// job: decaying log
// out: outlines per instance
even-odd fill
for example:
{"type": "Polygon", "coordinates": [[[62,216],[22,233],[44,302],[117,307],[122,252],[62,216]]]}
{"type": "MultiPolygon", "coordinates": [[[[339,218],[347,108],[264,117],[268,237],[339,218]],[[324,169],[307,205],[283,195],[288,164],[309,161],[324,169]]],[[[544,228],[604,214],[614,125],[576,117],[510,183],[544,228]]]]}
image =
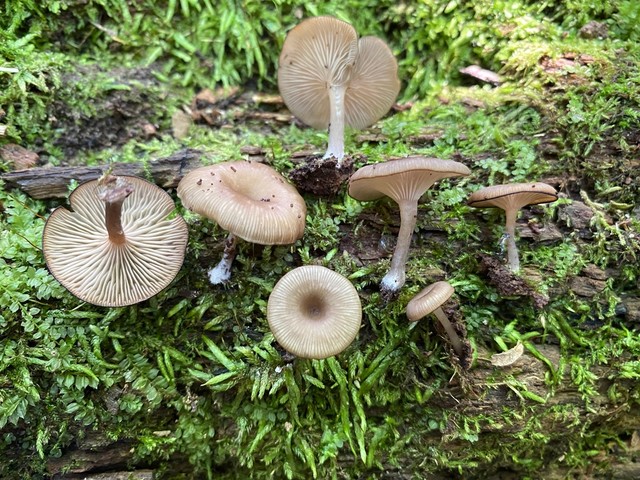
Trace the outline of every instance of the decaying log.
{"type": "Polygon", "coordinates": [[[53,477],[53,480],[154,480],[155,475],[153,470],[136,470],[132,471],[128,471],[110,472],[90,474],[66,474],[53,477]]]}
{"type": "MultiPolygon", "coordinates": [[[[515,363],[507,367],[494,368],[487,359],[479,360],[473,368],[461,376],[455,375],[448,385],[434,393],[425,408],[446,411],[451,427],[442,432],[438,430],[424,430],[409,421],[397,425],[400,434],[411,432],[420,443],[443,446],[457,458],[464,459],[472,443],[457,436],[457,420],[463,417],[482,417],[473,447],[476,451],[489,450],[518,444],[518,436],[525,433],[544,435],[549,438],[548,445],[536,453],[549,460],[549,469],[538,478],[564,479],[571,466],[564,466],[562,459],[572,451],[571,439],[585,435],[595,435],[600,431],[615,432],[631,438],[638,437],[640,429],[640,409],[631,407],[624,396],[616,398],[606,394],[614,381],[621,392],[631,392],[634,383],[616,378],[616,367],[612,365],[595,366],[590,369],[598,379],[593,386],[597,394],[586,401],[567,371],[558,385],[551,387],[544,380],[549,367],[526,351],[515,363]],[[521,391],[530,392],[546,402],[540,403],[522,396],[521,391]],[[505,420],[505,412],[521,412],[519,414],[505,420]],[[531,418],[539,424],[531,431],[531,418]]],[[[102,472],[108,471],[121,472],[132,460],[133,443],[122,440],[108,445],[98,445],[89,439],[63,453],[61,458],[49,460],[49,470],[56,480],[72,480],[82,473],[83,477],[98,480],[120,480],[118,476],[104,477],[90,476],[93,471],[102,472]]],[[[632,479],[640,470],[640,464],[627,455],[618,456],[608,452],[602,452],[602,458],[595,458],[594,463],[600,465],[592,478],[632,479]]],[[[385,473],[378,472],[379,478],[413,478],[424,458],[415,458],[410,448],[405,457],[399,458],[400,464],[387,465],[384,458],[379,459],[385,467],[385,473]]],[[[517,471],[508,466],[501,467],[489,460],[463,477],[490,479],[520,478],[517,471]]],[[[555,345],[537,345],[538,350],[557,368],[560,362],[560,349],[555,345]]],[[[368,409],[367,415],[372,424],[383,421],[388,411],[374,407],[368,409]]],[[[453,478],[444,464],[440,473],[434,472],[429,478],[453,478]]],[[[354,458],[346,451],[340,454],[339,462],[352,463],[354,458]]],[[[178,463],[183,471],[188,466],[183,458],[172,463],[174,469],[178,463]]],[[[633,450],[633,439],[627,449],[633,450]]],[[[479,462],[477,455],[472,461],[479,462]]]]}
{"type": "Polygon", "coordinates": [[[43,167],[21,170],[7,173],[0,176],[5,183],[7,188],[16,188],[23,191],[33,198],[38,199],[56,198],[65,197],[68,192],[68,187],[72,179],[80,183],[99,178],[107,168],[111,167],[114,175],[133,175],[145,178],[148,174],[156,184],[164,188],[174,188],[183,176],[190,171],[200,166],[201,152],[191,149],[183,149],[168,157],[144,163],[115,163],[108,165],[89,167],[84,166],[62,167],[43,167]]]}

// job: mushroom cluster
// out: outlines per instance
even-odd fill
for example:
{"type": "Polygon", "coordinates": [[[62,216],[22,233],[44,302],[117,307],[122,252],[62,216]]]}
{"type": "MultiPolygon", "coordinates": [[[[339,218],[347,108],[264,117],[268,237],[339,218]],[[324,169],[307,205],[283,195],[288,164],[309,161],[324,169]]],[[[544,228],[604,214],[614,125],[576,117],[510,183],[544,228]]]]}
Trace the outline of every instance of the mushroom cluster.
{"type": "Polygon", "coordinates": [[[284,101],[293,114],[305,123],[315,128],[329,130],[328,146],[324,158],[335,157],[340,165],[344,155],[344,126],[360,129],[371,125],[389,111],[399,93],[400,83],[397,74],[397,61],[383,39],[369,36],[358,39],[356,31],[350,24],[329,16],[306,18],[288,33],[279,58],[278,85],[284,101]]]}
{"type": "MultiPolygon", "coordinates": [[[[52,274],[77,297],[93,304],[111,307],[129,305],[148,299],[167,286],[177,274],[183,262],[188,236],[186,223],[175,211],[173,200],[164,190],[140,178],[108,176],[81,185],[70,196],[71,211],[61,206],[51,213],[43,232],[44,257],[52,274]]],[[[375,37],[358,38],[353,26],[331,17],[317,17],[304,20],[287,35],[279,61],[278,84],[285,102],[294,114],[313,127],[329,129],[329,144],[324,158],[336,158],[338,167],[344,156],[344,126],[363,128],[373,123],[390,109],[398,93],[397,63],[386,43],[375,37]]],[[[303,236],[306,220],[306,204],[294,186],[271,166],[251,161],[231,161],[198,168],[183,176],[176,191],[184,207],[212,220],[228,232],[221,261],[207,273],[212,284],[229,281],[238,238],[263,245],[291,245],[303,236]]],[[[320,359],[339,354],[353,342],[361,326],[362,308],[358,292],[346,277],[317,264],[294,268],[276,282],[267,302],[267,322],[277,342],[290,353],[303,358],[320,359]]],[[[386,302],[397,295],[406,280],[406,264],[416,223],[419,198],[440,179],[470,175],[470,168],[459,162],[415,155],[364,166],[351,175],[347,194],[360,201],[372,201],[387,196],[399,205],[400,229],[389,269],[380,282],[380,291],[386,302]]],[[[554,188],[544,183],[519,183],[481,188],[467,199],[471,207],[496,207],[505,210],[508,260],[512,272],[519,271],[519,258],[515,240],[515,223],[518,210],[526,205],[552,202],[558,198],[554,188]]],[[[414,322],[432,313],[438,318],[461,365],[467,369],[471,356],[463,325],[452,323],[441,307],[455,291],[447,281],[438,281],[419,292],[406,306],[406,317],[414,322]]]]}

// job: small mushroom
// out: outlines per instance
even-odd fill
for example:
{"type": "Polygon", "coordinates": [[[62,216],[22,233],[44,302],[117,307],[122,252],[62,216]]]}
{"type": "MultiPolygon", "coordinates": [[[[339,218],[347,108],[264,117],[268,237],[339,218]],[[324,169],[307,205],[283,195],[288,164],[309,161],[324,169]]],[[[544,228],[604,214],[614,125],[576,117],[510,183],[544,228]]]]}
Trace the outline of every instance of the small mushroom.
{"type": "Polygon", "coordinates": [[[429,314],[433,313],[439,321],[447,334],[452,347],[459,359],[464,359],[464,347],[463,342],[441,307],[451,297],[454,292],[454,288],[446,281],[438,281],[425,288],[421,291],[407,304],[406,313],[408,319],[414,322],[419,320],[429,314]]]}
{"type": "Polygon", "coordinates": [[[270,328],[275,338],[283,348],[299,357],[317,359],[326,358],[340,353],[351,344],[358,332],[361,324],[362,312],[359,295],[349,280],[337,273],[323,266],[311,265],[296,268],[284,275],[275,285],[268,301],[267,310],[267,317],[270,328]]]}
{"type": "Polygon", "coordinates": [[[229,233],[222,259],[219,264],[208,272],[211,283],[216,284],[228,281],[235,252],[237,237],[253,243],[265,245],[280,245],[293,243],[303,235],[306,219],[306,206],[303,199],[294,187],[272,168],[260,163],[248,161],[237,161],[220,163],[195,169],[183,177],[178,186],[177,193],[185,207],[216,222],[229,233]]]}
{"type": "Polygon", "coordinates": [[[397,76],[397,62],[386,43],[377,37],[364,37],[358,40],[356,31],[350,24],[329,16],[307,18],[291,30],[286,37],[279,60],[278,79],[279,90],[287,107],[306,124],[319,129],[329,129],[329,142],[324,158],[336,157],[339,167],[344,155],[344,125],[359,129],[369,126],[383,116],[393,105],[400,89],[400,83],[397,76]]]}
{"type": "Polygon", "coordinates": [[[358,200],[365,201],[370,201],[386,196],[397,202],[400,208],[400,229],[396,246],[392,259],[390,269],[381,282],[381,290],[385,298],[392,298],[405,283],[405,270],[413,231],[416,224],[418,200],[435,182],[444,178],[470,175],[470,171],[465,165],[459,162],[419,156],[413,156],[366,166],[361,168],[351,176],[349,186],[349,195],[358,200]]]}
{"type": "Polygon", "coordinates": [[[534,183],[517,183],[491,186],[480,189],[471,194],[468,200],[468,205],[477,208],[497,207],[505,211],[506,218],[505,231],[507,250],[508,264],[511,271],[517,273],[520,268],[519,255],[515,240],[515,225],[518,212],[523,206],[552,202],[558,199],[556,190],[548,184],[538,182],[534,183]]]}
{"type": "Polygon", "coordinates": [[[182,217],[175,215],[175,203],[164,190],[145,180],[136,177],[106,175],[100,179],[84,183],[75,189],[69,199],[71,211],[61,206],[54,210],[45,224],[43,235],[43,253],[50,272],[62,285],[81,300],[100,306],[116,307],[134,304],[150,298],[168,285],[177,274],[183,262],[188,236],[187,226],[182,217]]]}

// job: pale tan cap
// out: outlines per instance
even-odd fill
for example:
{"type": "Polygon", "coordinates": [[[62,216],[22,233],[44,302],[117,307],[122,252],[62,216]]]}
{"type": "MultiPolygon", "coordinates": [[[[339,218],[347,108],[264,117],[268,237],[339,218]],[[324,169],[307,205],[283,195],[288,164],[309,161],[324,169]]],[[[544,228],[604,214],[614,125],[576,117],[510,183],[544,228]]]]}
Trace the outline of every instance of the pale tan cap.
{"type": "Polygon", "coordinates": [[[447,281],[438,281],[428,286],[421,291],[407,304],[406,311],[407,318],[411,321],[417,321],[441,307],[454,293],[454,289],[447,281]]]}
{"type": "Polygon", "coordinates": [[[500,208],[503,210],[518,210],[526,205],[530,205],[553,202],[558,198],[556,190],[551,186],[545,183],[538,182],[534,183],[517,183],[489,186],[476,191],[469,196],[468,205],[476,208],[495,207],[500,208]]]}
{"type": "Polygon", "coordinates": [[[397,202],[401,200],[418,200],[435,182],[444,178],[470,175],[470,169],[463,164],[455,161],[419,156],[412,156],[404,158],[397,159],[362,167],[351,176],[349,184],[349,195],[358,200],[369,201],[377,199],[386,195],[397,202]]]}
{"type": "Polygon", "coordinates": [[[126,240],[121,244],[111,243],[105,224],[105,203],[99,198],[100,188],[97,180],[86,182],[76,188],[69,198],[71,210],[59,207],[53,211],[46,223],[43,234],[43,251],[46,263],[53,276],[74,295],[82,300],[99,306],[116,307],[134,304],[149,298],[168,286],[177,274],[182,265],[188,238],[187,226],[182,217],[176,214],[173,200],[163,189],[143,179],[131,176],[120,176],[123,180],[131,186],[133,191],[124,201],[122,208],[122,225],[126,240]]]}
{"type": "Polygon", "coordinates": [[[186,208],[215,221],[225,230],[249,242],[268,245],[291,244],[303,236],[306,219],[306,206],[304,200],[293,185],[287,182],[285,178],[268,165],[247,161],[237,161],[220,163],[195,169],[183,177],[178,186],[177,191],[179,197],[186,208]]]}
{"type": "Polygon", "coordinates": [[[285,103],[292,113],[306,124],[319,129],[327,129],[330,119],[330,85],[345,85],[347,89],[345,95],[345,124],[356,128],[363,128],[372,124],[384,115],[394,103],[400,88],[400,82],[397,76],[397,61],[384,41],[374,37],[364,37],[358,40],[356,31],[350,24],[329,16],[306,18],[288,33],[279,58],[278,86],[285,103]]]}
{"type": "Polygon", "coordinates": [[[286,350],[300,357],[319,359],[336,355],[349,346],[357,335],[361,325],[362,311],[359,295],[349,280],[326,267],[312,265],[295,268],[282,277],[276,284],[268,300],[267,317],[270,328],[278,343],[286,350]]]}

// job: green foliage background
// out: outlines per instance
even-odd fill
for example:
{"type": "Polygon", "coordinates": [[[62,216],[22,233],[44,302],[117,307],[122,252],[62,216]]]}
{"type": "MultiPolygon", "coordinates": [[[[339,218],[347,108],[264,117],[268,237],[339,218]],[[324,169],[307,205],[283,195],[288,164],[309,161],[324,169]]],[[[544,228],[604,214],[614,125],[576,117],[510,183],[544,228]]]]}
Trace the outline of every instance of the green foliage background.
{"type": "MultiPolygon", "coordinates": [[[[287,31],[305,16],[331,14],[353,23],[359,34],[385,37],[399,60],[403,99],[413,106],[376,124],[388,142],[362,142],[351,131],[346,146],[373,161],[414,153],[467,160],[475,169],[469,179],[442,183],[426,195],[420,209],[417,240],[408,269],[408,284],[399,299],[384,308],[375,287],[389,265],[387,259],[362,264],[340,249],[337,241],[368,227],[361,214],[374,212],[387,221],[396,214],[393,204],[362,205],[342,192],[333,199],[307,198],[309,213],[305,237],[292,247],[241,246],[232,282],[222,290],[205,283],[206,264],[215,262],[225,232],[178,207],[189,221],[191,238],[185,266],[172,286],[140,306],[114,309],[96,308],[76,300],[49,275],[39,247],[46,213],[61,202],[34,201],[18,191],[0,190],[0,442],[0,478],[43,478],[48,464],[94,430],[113,440],[131,440],[136,463],[154,465],[169,478],[238,478],[383,477],[401,472],[479,477],[503,467],[532,478],[546,465],[572,473],[592,467],[593,452],[609,452],[633,433],[614,424],[593,429],[571,407],[547,406],[563,379],[576,387],[586,407],[597,413],[600,396],[595,367],[608,364],[611,387],[604,395],[623,412],[640,408],[640,342],[636,328],[615,312],[622,295],[639,295],[639,187],[636,163],[640,104],[639,5],[634,1],[453,1],[405,2],[350,0],[322,3],[188,0],[8,1],[0,9],[0,102],[8,130],[1,143],[16,142],[39,151],[52,164],[69,162],[57,141],[64,135],[51,120],[51,111],[62,103],[81,120],[96,118],[99,103],[116,92],[145,93],[156,108],[149,119],[167,131],[172,112],[203,87],[238,86],[274,91],[277,57],[287,31]],[[588,243],[575,232],[546,245],[523,244],[523,262],[541,272],[540,290],[552,293],[551,303],[538,312],[523,298],[502,298],[478,273],[477,252],[498,249],[484,240],[500,238],[502,217],[497,213],[476,214],[464,205],[468,193],[488,183],[536,180],[559,172],[577,179],[573,200],[582,199],[593,211],[588,243]],[[454,284],[472,342],[485,354],[505,350],[519,341],[547,367],[548,398],[530,390],[511,373],[500,373],[482,390],[506,384],[522,402],[499,419],[443,408],[430,401],[447,386],[455,368],[430,324],[408,327],[403,311],[408,299],[435,278],[446,277],[454,284]],[[266,300],[278,277],[296,265],[309,263],[324,264],[352,279],[363,300],[365,319],[359,339],[339,357],[321,361],[292,359],[279,349],[265,323],[266,300]],[[597,297],[586,299],[570,293],[553,296],[588,264],[615,271],[597,297]],[[458,70],[474,62],[500,73],[507,81],[498,88],[468,86],[458,70]],[[589,56],[558,75],[541,66],[544,59],[558,59],[568,54],[589,56]],[[607,26],[607,39],[581,39],[577,30],[593,19],[607,26]],[[548,423],[563,424],[565,448],[550,453],[548,423]],[[554,366],[540,351],[547,343],[559,344],[563,358],[554,366]],[[153,79],[147,82],[113,72],[148,67],[153,79]],[[433,144],[415,147],[409,136],[437,131],[433,144]],[[192,475],[171,471],[174,463],[191,464],[192,475]],[[429,239],[433,228],[448,235],[446,242],[429,239]],[[521,425],[515,433],[501,433],[498,425],[521,425]],[[489,425],[496,427],[497,438],[481,433],[489,425]]],[[[186,146],[202,149],[208,162],[241,158],[240,145],[258,145],[270,151],[269,162],[284,173],[292,167],[288,145],[323,146],[326,135],[293,125],[274,127],[266,134],[262,125],[246,124],[224,130],[196,125],[181,143],[165,135],[112,148],[80,151],[73,162],[148,161],[186,146]]],[[[558,213],[573,202],[571,196],[534,212],[535,222],[558,221],[558,213]]],[[[391,227],[384,227],[383,239],[393,239],[391,227]]]]}

